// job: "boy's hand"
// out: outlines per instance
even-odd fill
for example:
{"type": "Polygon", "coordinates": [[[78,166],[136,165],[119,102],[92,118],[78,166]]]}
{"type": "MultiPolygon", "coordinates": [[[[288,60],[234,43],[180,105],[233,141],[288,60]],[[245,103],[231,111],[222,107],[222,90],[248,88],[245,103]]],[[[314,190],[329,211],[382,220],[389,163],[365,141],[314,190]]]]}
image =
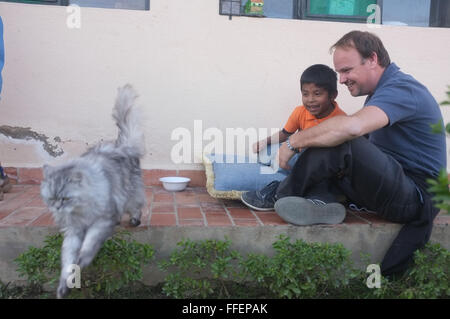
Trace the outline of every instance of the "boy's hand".
{"type": "Polygon", "coordinates": [[[287,147],[286,143],[283,143],[280,147],[277,154],[277,159],[279,163],[279,167],[288,170],[292,168],[288,165],[289,160],[295,155],[295,152],[291,150],[287,147]]]}
{"type": "Polygon", "coordinates": [[[259,141],[253,144],[252,149],[254,153],[258,153],[262,150],[267,146],[267,142],[264,140],[260,140],[262,141],[259,141]]]}

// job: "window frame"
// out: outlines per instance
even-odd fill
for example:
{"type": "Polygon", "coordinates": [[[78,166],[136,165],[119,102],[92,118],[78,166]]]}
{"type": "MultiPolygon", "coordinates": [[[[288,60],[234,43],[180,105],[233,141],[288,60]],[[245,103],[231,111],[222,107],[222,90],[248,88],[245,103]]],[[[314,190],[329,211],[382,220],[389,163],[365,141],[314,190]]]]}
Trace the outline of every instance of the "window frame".
{"type": "Polygon", "coordinates": [[[37,1],[31,0],[0,0],[2,2],[18,3],[29,4],[49,5],[67,6],[69,1],[70,0],[35,0],[37,1]]]}
{"type": "Polygon", "coordinates": [[[247,0],[219,0],[219,15],[229,16],[230,19],[234,16],[252,17],[259,18],[265,18],[268,16],[257,14],[246,14],[244,10],[245,5],[247,2],[247,0]],[[222,5],[224,2],[237,3],[239,3],[239,13],[233,13],[232,11],[232,7],[230,8],[232,12],[223,12],[222,5]]]}
{"type": "MultiPolygon", "coordinates": [[[[0,0],[0,2],[20,3],[27,4],[51,5],[65,6],[69,6],[70,4],[70,0],[18,0],[0,0]]],[[[122,9],[127,10],[148,11],[150,10],[150,0],[145,0],[145,9],[135,9],[119,8],[122,9]]],[[[102,7],[98,7],[92,6],[92,8],[100,8],[102,7]]],[[[117,9],[115,8],[108,8],[111,9],[117,9]]]]}
{"type": "MultiPolygon", "coordinates": [[[[303,20],[316,20],[321,21],[344,22],[352,22],[359,23],[367,21],[367,16],[344,16],[322,15],[307,15],[307,11],[310,0],[292,0],[293,4],[293,12],[292,19],[303,20]]],[[[248,0],[219,0],[219,14],[231,17],[234,16],[265,17],[265,15],[261,16],[246,15],[243,11],[244,2],[248,0]],[[225,2],[239,2],[240,9],[239,14],[230,12],[223,12],[222,5],[225,2]]],[[[376,0],[378,5],[382,6],[382,0],[376,0]]]]}
{"type": "Polygon", "coordinates": [[[228,16],[231,18],[233,16],[241,16],[243,15],[242,6],[243,8],[242,1],[243,0],[219,0],[219,15],[223,15],[228,16]],[[225,2],[229,2],[231,3],[230,12],[223,12],[222,5],[225,2]],[[239,14],[235,13],[233,13],[232,7],[232,3],[235,2],[235,3],[239,2],[239,14]]]}
{"type": "Polygon", "coordinates": [[[450,1],[446,0],[431,0],[430,10],[429,27],[439,27],[450,28],[450,1]]]}

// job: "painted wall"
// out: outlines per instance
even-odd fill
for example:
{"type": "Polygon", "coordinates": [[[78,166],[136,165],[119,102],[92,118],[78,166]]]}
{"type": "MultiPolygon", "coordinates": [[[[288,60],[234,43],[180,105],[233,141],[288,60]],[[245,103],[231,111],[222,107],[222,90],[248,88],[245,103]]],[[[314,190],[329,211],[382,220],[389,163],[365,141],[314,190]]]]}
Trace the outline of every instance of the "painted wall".
{"type": "MultiPolygon", "coordinates": [[[[202,140],[201,132],[223,132],[224,137],[227,128],[241,128],[270,133],[269,129],[282,127],[293,108],[300,103],[299,78],[302,71],[311,64],[322,63],[332,66],[332,57],[328,51],[329,47],[346,32],[356,29],[373,31],[381,37],[392,58],[406,73],[410,73],[427,86],[438,101],[445,99],[446,86],[450,84],[450,40],[450,29],[389,26],[373,29],[364,24],[355,24],[276,19],[268,19],[219,16],[219,0],[152,0],[150,11],[80,8],[81,28],[68,28],[67,23],[73,17],[66,7],[17,4],[0,2],[0,13],[4,22],[6,61],[3,73],[4,85],[0,103],[0,127],[18,138],[10,138],[0,133],[0,160],[4,166],[23,167],[39,167],[46,163],[56,163],[81,154],[87,147],[102,139],[113,139],[117,132],[110,115],[117,88],[126,83],[132,83],[140,94],[138,102],[142,109],[148,153],[142,163],[145,169],[203,169],[200,163],[173,163],[171,156],[172,147],[180,146],[180,138],[170,139],[174,130],[181,127],[192,134],[192,162],[200,159],[194,156],[194,147],[200,150],[212,141],[202,140]],[[198,119],[196,129],[201,135],[194,138],[194,123],[198,119]],[[26,142],[25,136],[33,136],[26,142]]],[[[351,113],[361,108],[364,98],[352,98],[344,86],[339,86],[338,102],[346,112],[351,113]]],[[[442,107],[445,120],[450,122],[450,111],[442,107]]]]}

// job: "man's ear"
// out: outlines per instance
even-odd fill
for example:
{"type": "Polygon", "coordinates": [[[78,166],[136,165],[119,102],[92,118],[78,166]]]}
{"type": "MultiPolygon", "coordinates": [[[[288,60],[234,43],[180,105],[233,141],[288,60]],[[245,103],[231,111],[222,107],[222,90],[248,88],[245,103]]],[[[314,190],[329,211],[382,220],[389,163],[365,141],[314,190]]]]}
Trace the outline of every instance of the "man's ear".
{"type": "Polygon", "coordinates": [[[372,52],[372,55],[367,59],[366,60],[367,63],[368,61],[371,67],[373,66],[377,66],[378,64],[378,57],[376,52],[372,52]]]}

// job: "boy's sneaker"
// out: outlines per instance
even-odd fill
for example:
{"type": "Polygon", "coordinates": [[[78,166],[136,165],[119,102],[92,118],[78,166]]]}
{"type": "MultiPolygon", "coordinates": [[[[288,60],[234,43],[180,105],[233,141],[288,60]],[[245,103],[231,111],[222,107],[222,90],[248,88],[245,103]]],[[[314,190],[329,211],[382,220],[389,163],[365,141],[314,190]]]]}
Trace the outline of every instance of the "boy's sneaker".
{"type": "Polygon", "coordinates": [[[319,200],[307,199],[300,197],[287,196],[277,200],[274,206],[277,213],[282,219],[291,224],[303,226],[303,225],[324,224],[337,224],[342,223],[346,215],[346,209],[341,203],[326,203],[319,200]]]}
{"type": "Polygon", "coordinates": [[[267,185],[262,189],[258,191],[250,191],[246,192],[241,195],[241,200],[244,204],[253,209],[259,211],[267,211],[274,210],[274,206],[276,201],[276,191],[280,182],[278,181],[273,181],[267,185]]]}

